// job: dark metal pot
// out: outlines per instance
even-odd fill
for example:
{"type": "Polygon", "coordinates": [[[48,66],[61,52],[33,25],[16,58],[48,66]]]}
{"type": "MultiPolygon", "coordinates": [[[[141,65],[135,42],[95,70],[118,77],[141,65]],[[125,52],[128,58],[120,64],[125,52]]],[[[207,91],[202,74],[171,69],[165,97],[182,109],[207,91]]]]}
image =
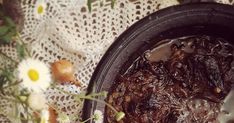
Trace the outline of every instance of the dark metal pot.
{"type": "MultiPolygon", "coordinates": [[[[232,6],[213,3],[195,3],[193,4],[180,5],[167,8],[156,12],[150,15],[139,21],[132,26],[119,36],[115,42],[111,46],[105,54],[98,65],[91,79],[90,83],[88,87],[88,93],[97,92],[105,90],[108,91],[114,81],[119,74],[123,74],[126,70],[133,62],[136,58],[140,56],[143,52],[152,48],[157,43],[162,40],[167,39],[173,39],[178,37],[194,35],[206,35],[224,38],[229,42],[234,44],[234,7],[232,6]]],[[[104,110],[105,106],[90,100],[86,100],[84,104],[83,113],[83,118],[86,119],[90,117],[95,109],[104,110]]]]}

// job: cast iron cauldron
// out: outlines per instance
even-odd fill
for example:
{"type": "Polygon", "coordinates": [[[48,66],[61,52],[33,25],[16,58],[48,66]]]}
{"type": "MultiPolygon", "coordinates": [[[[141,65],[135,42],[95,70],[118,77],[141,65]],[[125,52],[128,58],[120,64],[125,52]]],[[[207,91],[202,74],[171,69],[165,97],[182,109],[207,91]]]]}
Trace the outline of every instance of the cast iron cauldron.
{"type": "MultiPolygon", "coordinates": [[[[147,50],[154,48],[153,46],[160,41],[166,39],[172,39],[185,36],[198,35],[205,35],[224,38],[231,43],[234,44],[234,6],[225,5],[214,3],[193,3],[195,4],[190,4],[174,6],[158,11],[150,15],[139,21],[132,26],[119,36],[116,41],[112,44],[103,57],[97,67],[91,79],[90,83],[88,87],[88,93],[97,92],[105,90],[107,91],[115,81],[117,76],[124,73],[137,58],[147,50]]],[[[89,118],[93,113],[96,108],[103,111],[105,110],[105,106],[94,101],[86,100],[84,104],[83,113],[83,119],[89,118]]]]}

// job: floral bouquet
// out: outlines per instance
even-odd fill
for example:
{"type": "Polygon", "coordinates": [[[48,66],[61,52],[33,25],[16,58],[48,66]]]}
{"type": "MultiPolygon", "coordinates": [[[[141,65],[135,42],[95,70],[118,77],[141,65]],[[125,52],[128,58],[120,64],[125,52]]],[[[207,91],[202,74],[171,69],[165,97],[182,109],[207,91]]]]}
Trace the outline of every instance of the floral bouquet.
{"type": "MultiPolygon", "coordinates": [[[[75,94],[57,87],[62,86],[66,84],[70,84],[74,85],[79,88],[81,85],[74,75],[74,68],[72,63],[67,60],[63,59],[57,60],[50,64],[46,64],[38,59],[34,59],[31,55],[30,48],[30,44],[25,44],[21,38],[19,32],[20,28],[19,26],[22,21],[20,18],[20,13],[17,7],[11,7],[18,4],[14,3],[5,0],[5,3],[0,1],[0,47],[11,46],[15,48],[17,54],[17,58],[10,57],[4,52],[0,49],[0,99],[5,101],[11,106],[6,109],[1,109],[2,106],[0,106],[0,117],[5,117],[11,121],[18,123],[70,123],[73,121],[81,122],[84,123],[90,120],[92,120],[98,123],[103,122],[103,117],[102,112],[98,110],[94,112],[93,116],[88,119],[81,119],[79,116],[75,117],[67,115],[65,111],[62,110],[54,104],[50,104],[46,97],[45,92],[48,88],[52,88],[58,90],[61,94],[65,94],[70,95],[78,102],[76,103],[82,104],[85,99],[97,101],[105,104],[114,111],[116,112],[116,120],[119,121],[126,115],[122,112],[119,112],[110,105],[104,101],[98,99],[97,97],[102,96],[106,97],[107,92],[94,93],[87,95],[85,93],[81,93],[75,94]],[[9,9],[15,9],[14,13],[9,13],[9,9]],[[10,112],[5,110],[11,110],[10,112]]],[[[44,7],[39,5],[35,8],[38,15],[43,14],[44,7]]],[[[91,11],[91,0],[87,0],[87,4],[91,11]]],[[[113,6],[115,1],[116,0],[112,0],[113,6]]]]}

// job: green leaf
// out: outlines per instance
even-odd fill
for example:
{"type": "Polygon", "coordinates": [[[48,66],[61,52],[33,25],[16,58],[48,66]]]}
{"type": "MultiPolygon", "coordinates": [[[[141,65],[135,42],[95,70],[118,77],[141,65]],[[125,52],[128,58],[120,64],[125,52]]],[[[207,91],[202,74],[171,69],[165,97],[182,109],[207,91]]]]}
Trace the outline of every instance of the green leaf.
{"type": "Polygon", "coordinates": [[[9,35],[5,35],[5,36],[0,37],[1,41],[4,41],[2,43],[6,44],[4,43],[10,43],[12,39],[13,38],[9,35]]]}
{"type": "Polygon", "coordinates": [[[18,55],[19,59],[23,60],[21,59],[25,58],[26,54],[25,48],[26,49],[25,45],[22,45],[18,43],[16,44],[16,48],[18,55]]]}
{"type": "Polygon", "coordinates": [[[92,9],[92,4],[91,6],[92,0],[87,0],[87,5],[90,13],[92,9]]]}
{"type": "Polygon", "coordinates": [[[2,70],[2,75],[5,76],[8,82],[13,82],[14,76],[14,68],[12,67],[5,67],[3,71],[2,70]]]}
{"type": "Polygon", "coordinates": [[[116,0],[111,0],[111,7],[113,10],[116,0]]]}
{"type": "Polygon", "coordinates": [[[1,36],[7,33],[9,29],[9,27],[7,26],[1,26],[0,29],[0,36],[1,36]]]}
{"type": "MultiPolygon", "coordinates": [[[[12,40],[13,36],[17,35],[16,34],[15,32],[11,31],[8,32],[8,33],[2,36],[0,36],[0,40],[3,41],[2,43],[10,43],[12,40]]],[[[0,43],[0,44],[1,44],[1,43],[0,43]]]]}
{"type": "Polygon", "coordinates": [[[16,31],[16,26],[13,20],[10,18],[4,15],[2,15],[1,20],[3,20],[3,25],[0,26],[0,44],[4,44],[9,43],[12,41],[12,37],[16,35],[17,29],[16,31]]]}
{"type": "MultiPolygon", "coordinates": [[[[13,113],[15,115],[13,115],[15,118],[19,117],[19,113],[18,104],[19,103],[15,102],[13,113]]],[[[14,120],[18,121],[16,119],[14,120]]],[[[19,120],[19,119],[18,118],[18,120],[19,120]]]]}
{"type": "Polygon", "coordinates": [[[13,27],[15,27],[16,26],[14,21],[10,18],[9,17],[5,17],[4,19],[8,26],[13,27]]]}

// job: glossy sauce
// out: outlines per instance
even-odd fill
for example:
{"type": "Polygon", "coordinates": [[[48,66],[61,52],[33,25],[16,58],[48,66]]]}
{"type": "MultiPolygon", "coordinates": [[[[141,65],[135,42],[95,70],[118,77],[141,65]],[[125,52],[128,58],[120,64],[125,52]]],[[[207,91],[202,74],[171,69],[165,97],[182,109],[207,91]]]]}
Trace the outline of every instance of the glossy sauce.
{"type": "MultiPolygon", "coordinates": [[[[222,116],[218,118],[224,109],[222,109],[222,105],[225,98],[231,89],[234,83],[233,56],[234,47],[222,39],[205,36],[193,36],[191,37],[186,37],[170,40],[166,40],[151,51],[146,51],[129,69],[127,73],[118,78],[116,82],[112,86],[107,99],[107,102],[114,106],[117,110],[126,112],[126,117],[119,123],[218,123],[222,120],[222,116]]],[[[114,112],[107,108],[105,112],[107,116],[105,122],[110,123],[117,123],[114,119],[114,112]]],[[[228,103],[234,103],[234,102],[225,102],[228,103]]]]}

